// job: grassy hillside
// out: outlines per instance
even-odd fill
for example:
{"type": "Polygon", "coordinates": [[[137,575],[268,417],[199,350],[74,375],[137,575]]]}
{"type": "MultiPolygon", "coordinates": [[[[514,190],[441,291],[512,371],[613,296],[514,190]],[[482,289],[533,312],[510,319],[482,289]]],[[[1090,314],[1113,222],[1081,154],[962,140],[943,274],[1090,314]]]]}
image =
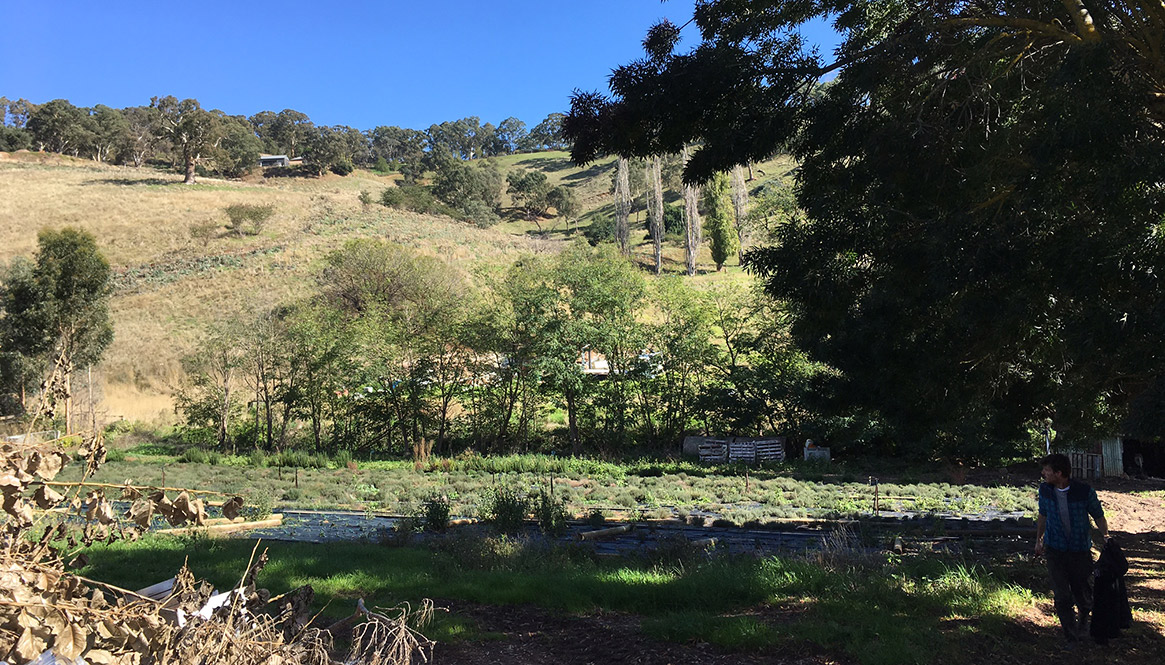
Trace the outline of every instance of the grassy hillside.
{"type": "MultiPolygon", "coordinates": [[[[414,214],[360,203],[360,193],[367,190],[378,201],[380,190],[393,186],[392,177],[361,171],[346,177],[301,178],[287,177],[230,181],[202,178],[195,186],[182,186],[181,176],[163,171],[99,165],[89,161],[36,153],[0,153],[0,262],[34,254],[38,229],[74,226],[93,233],[116,274],[112,306],[116,337],[96,375],[106,414],[134,419],[164,420],[173,417],[169,395],[182,378],[180,359],[211,324],[302,296],[312,283],[322,256],[354,238],[380,238],[408,246],[464,269],[482,263],[508,263],[523,253],[554,251],[579,231],[577,223],[569,234],[558,220],[544,220],[541,235],[533,222],[515,219],[488,230],[446,218],[414,214]],[[236,235],[226,230],[225,206],[239,203],[271,205],[276,212],[257,235],[236,235]],[[193,238],[192,226],[215,225],[211,238],[193,238]]],[[[553,185],[565,184],[574,189],[584,211],[582,224],[611,203],[612,158],[581,168],[571,165],[566,152],[547,152],[498,157],[500,170],[535,169],[545,172],[553,185]]],[[[758,166],[755,184],[787,173],[792,164],[783,159],[758,166]]],[[[646,267],[651,263],[651,246],[639,229],[633,233],[636,259],[646,267]]],[[[665,250],[669,271],[683,270],[683,248],[672,242],[665,250]]],[[[739,270],[703,279],[739,279],[739,270]]]]}

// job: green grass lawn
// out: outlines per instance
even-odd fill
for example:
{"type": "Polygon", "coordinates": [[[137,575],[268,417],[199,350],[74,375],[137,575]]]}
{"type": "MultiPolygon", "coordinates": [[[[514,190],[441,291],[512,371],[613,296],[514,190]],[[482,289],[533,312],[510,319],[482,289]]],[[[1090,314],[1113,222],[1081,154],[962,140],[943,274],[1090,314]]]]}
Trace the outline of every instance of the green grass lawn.
{"type": "MultiPolygon", "coordinates": [[[[438,551],[363,544],[268,544],[270,560],[258,583],[277,594],[308,583],[315,589],[317,605],[328,618],[350,614],[358,597],[375,606],[389,607],[426,598],[468,601],[488,605],[531,605],[562,613],[624,612],[639,620],[642,631],[655,638],[679,642],[699,640],[731,650],[748,651],[811,644],[868,664],[966,662],[962,646],[998,630],[1035,604],[1031,592],[984,568],[936,555],[907,559],[836,550],[809,558],[707,559],[690,551],[617,561],[599,560],[582,551],[498,538],[455,539],[438,551]]],[[[250,556],[254,541],[152,537],[137,542],[95,546],[89,550],[90,563],[80,574],[128,588],[138,588],[173,576],[185,560],[198,579],[208,579],[222,590],[237,582],[250,556]]],[[[495,639],[463,616],[442,615],[426,633],[439,641],[495,639]]]]}

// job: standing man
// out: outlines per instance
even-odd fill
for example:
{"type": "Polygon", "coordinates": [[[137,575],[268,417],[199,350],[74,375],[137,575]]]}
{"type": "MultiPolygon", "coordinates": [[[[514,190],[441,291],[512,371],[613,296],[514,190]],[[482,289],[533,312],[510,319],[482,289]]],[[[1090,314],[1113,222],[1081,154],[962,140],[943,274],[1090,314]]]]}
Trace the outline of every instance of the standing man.
{"type": "Polygon", "coordinates": [[[1092,592],[1090,582],[1093,564],[1090,516],[1094,519],[1101,538],[1108,538],[1108,526],[1096,492],[1087,484],[1070,478],[1071,468],[1069,457],[1062,454],[1051,454],[1041,460],[1043,481],[1038,491],[1038,514],[1035,550],[1036,556],[1047,554],[1047,565],[1054,592],[1054,605],[1069,648],[1077,641],[1088,637],[1089,616],[1092,605],[1092,592]]]}

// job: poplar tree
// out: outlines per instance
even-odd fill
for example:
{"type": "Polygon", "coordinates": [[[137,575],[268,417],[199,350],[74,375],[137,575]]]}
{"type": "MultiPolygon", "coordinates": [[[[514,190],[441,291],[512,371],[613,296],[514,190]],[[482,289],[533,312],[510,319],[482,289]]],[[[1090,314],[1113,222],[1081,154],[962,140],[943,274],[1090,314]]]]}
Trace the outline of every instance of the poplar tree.
{"type": "Polygon", "coordinates": [[[718,271],[722,270],[724,264],[735,251],[737,246],[734,224],[734,214],[730,196],[728,177],[722,173],[718,173],[703,187],[704,208],[705,212],[704,223],[705,232],[709,239],[712,258],[718,271]]]}

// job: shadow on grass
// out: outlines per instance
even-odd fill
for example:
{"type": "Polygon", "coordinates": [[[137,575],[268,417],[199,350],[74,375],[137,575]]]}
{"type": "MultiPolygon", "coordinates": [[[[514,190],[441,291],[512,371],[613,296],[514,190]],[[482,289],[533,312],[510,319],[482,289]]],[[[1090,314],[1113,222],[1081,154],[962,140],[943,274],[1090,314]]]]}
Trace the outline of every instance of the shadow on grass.
{"type": "Polygon", "coordinates": [[[109,177],[111,178],[100,178],[89,180],[84,183],[86,186],[95,185],[138,186],[153,186],[180,185],[181,181],[176,179],[154,178],[109,177]]]}
{"type": "MultiPolygon", "coordinates": [[[[599,176],[609,171],[613,170],[614,166],[610,163],[597,163],[587,168],[567,175],[563,177],[563,181],[581,181],[591,179],[599,176]]],[[[569,162],[567,162],[568,166],[563,168],[569,168],[569,162]]]]}
{"type": "MultiPolygon", "coordinates": [[[[605,561],[565,558],[548,550],[500,540],[507,554],[475,565],[456,553],[351,544],[320,545],[268,543],[270,562],[258,580],[275,594],[311,583],[328,616],[344,616],[359,597],[370,605],[389,606],[426,597],[454,599],[494,606],[527,605],[571,613],[624,612],[643,617],[644,632],[677,643],[708,642],[732,651],[753,652],[808,643],[862,664],[915,663],[1034,662],[1054,648],[1056,637],[1046,596],[1031,593],[1026,585],[1040,572],[1036,563],[1020,560],[988,568],[945,557],[886,562],[864,555],[847,560],[845,551],[830,559],[778,558],[652,560],[645,558],[605,561]]],[[[80,574],[133,589],[171,577],[186,558],[194,574],[224,588],[237,582],[255,544],[249,541],[151,538],[143,542],[91,548],[91,563],[80,574]]],[[[1149,626],[1131,630],[1127,639],[1114,640],[1104,653],[1118,662],[1150,663],[1149,654],[1165,651],[1164,637],[1149,626]]],[[[456,615],[447,630],[476,640],[456,615]]]]}

